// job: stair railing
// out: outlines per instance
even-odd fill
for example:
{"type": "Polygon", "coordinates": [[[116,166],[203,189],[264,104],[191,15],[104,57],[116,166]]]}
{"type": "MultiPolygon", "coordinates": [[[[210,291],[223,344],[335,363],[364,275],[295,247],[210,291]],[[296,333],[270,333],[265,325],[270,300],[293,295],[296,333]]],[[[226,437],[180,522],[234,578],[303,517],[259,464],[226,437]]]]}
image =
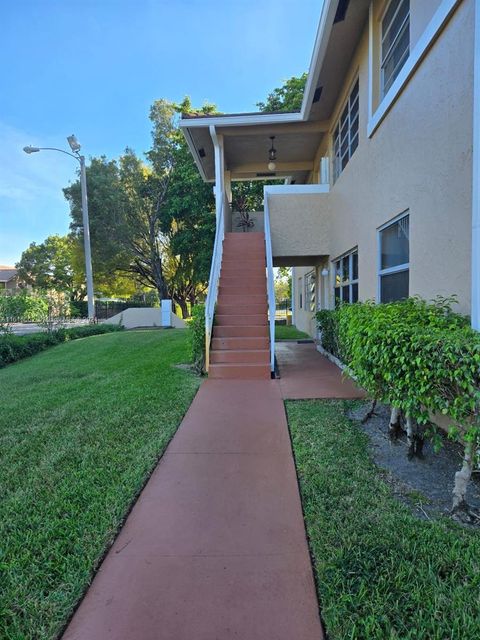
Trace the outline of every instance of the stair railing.
{"type": "Polygon", "coordinates": [[[272,251],[271,232],[269,211],[268,202],[268,194],[265,187],[264,194],[264,228],[266,252],[266,263],[267,285],[269,317],[270,339],[270,368],[273,374],[275,370],[275,318],[276,308],[274,288],[273,257],[272,251]]]}
{"type": "Polygon", "coordinates": [[[216,225],[216,231],[210,271],[208,290],[205,305],[205,367],[208,372],[209,366],[209,355],[212,331],[216,304],[218,296],[218,290],[223,251],[223,242],[225,235],[225,218],[228,202],[225,193],[217,206],[216,225]]]}

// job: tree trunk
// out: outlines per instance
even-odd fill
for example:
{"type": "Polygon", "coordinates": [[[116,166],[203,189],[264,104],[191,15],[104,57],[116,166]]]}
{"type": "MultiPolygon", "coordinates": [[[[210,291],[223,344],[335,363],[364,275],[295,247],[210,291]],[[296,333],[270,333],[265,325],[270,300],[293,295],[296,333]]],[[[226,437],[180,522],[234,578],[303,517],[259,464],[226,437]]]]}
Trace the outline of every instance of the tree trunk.
{"type": "Polygon", "coordinates": [[[401,432],[401,417],[400,410],[397,408],[392,406],[391,410],[391,414],[389,426],[389,433],[390,439],[394,440],[398,439],[401,432]]]}
{"type": "Polygon", "coordinates": [[[467,442],[464,446],[464,457],[462,467],[460,471],[456,472],[453,493],[453,505],[452,510],[454,514],[460,511],[467,512],[469,511],[466,498],[467,487],[471,477],[475,456],[476,448],[475,444],[471,442],[467,442]]]}
{"type": "Polygon", "coordinates": [[[187,319],[189,316],[187,303],[185,299],[177,298],[176,297],[176,301],[181,310],[182,316],[183,319],[187,319]]]}

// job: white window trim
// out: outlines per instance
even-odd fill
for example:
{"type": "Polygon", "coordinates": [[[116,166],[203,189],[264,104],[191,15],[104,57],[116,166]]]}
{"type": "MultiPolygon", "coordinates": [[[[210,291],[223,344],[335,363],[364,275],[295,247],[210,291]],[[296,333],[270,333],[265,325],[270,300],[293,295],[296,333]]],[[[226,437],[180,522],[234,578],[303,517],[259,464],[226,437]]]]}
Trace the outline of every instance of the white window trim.
{"type": "MultiPolygon", "coordinates": [[[[384,69],[383,66],[393,50],[399,39],[399,36],[408,20],[410,26],[410,4],[408,13],[400,27],[386,55],[383,57],[383,43],[385,36],[383,32],[383,21],[388,10],[393,1],[394,0],[390,0],[384,10],[381,20],[382,27],[380,41],[380,67],[381,79],[380,88],[382,97],[384,93],[385,79],[384,69]]],[[[400,0],[397,9],[390,22],[389,28],[391,30],[393,22],[398,14],[399,11],[404,0],[400,0]]],[[[409,50],[408,54],[410,54],[410,33],[409,36],[409,50]]],[[[408,56],[404,62],[404,65],[408,59],[408,56]]]]}
{"type": "Polygon", "coordinates": [[[373,47],[374,41],[373,34],[374,30],[373,25],[374,20],[372,6],[370,4],[369,21],[369,117],[367,127],[367,134],[370,138],[379,126],[422,61],[438,37],[453,13],[462,0],[443,0],[439,7],[416,44],[390,88],[381,101],[374,114],[373,111],[373,47]]]}
{"type": "MultiPolygon", "coordinates": [[[[377,230],[377,303],[381,303],[381,277],[387,275],[411,270],[410,269],[410,262],[383,269],[381,267],[381,232],[404,218],[410,216],[410,210],[407,209],[381,226],[377,230]]],[[[410,224],[409,226],[409,234],[410,232],[410,224]]]]}
{"type": "Polygon", "coordinates": [[[333,184],[338,180],[345,169],[341,169],[337,176],[336,171],[335,140],[335,132],[338,125],[340,133],[341,130],[340,123],[341,118],[347,104],[349,108],[348,119],[348,125],[349,157],[346,164],[348,164],[353,156],[354,152],[358,148],[360,139],[360,86],[359,75],[357,71],[354,77],[353,81],[350,83],[348,91],[340,109],[338,111],[331,133],[331,142],[332,174],[332,180],[333,184]],[[353,152],[350,151],[351,142],[350,133],[350,98],[354,87],[358,82],[358,93],[357,97],[358,105],[358,114],[359,121],[357,135],[357,146],[353,152]]]}
{"type": "MultiPolygon", "coordinates": [[[[339,256],[332,260],[333,286],[333,300],[335,306],[335,289],[337,288],[336,279],[336,264],[338,261],[342,261],[345,257],[349,257],[349,277],[353,270],[352,259],[353,254],[357,253],[357,261],[358,259],[358,246],[350,250],[345,252],[339,256]]],[[[349,287],[349,301],[351,304],[352,298],[352,285],[359,284],[359,278],[357,273],[357,279],[349,278],[344,284],[340,284],[338,288],[342,291],[342,287],[347,286],[349,287]]]]}
{"type": "Polygon", "coordinates": [[[304,285],[305,307],[305,311],[309,313],[315,313],[317,293],[317,286],[316,273],[314,269],[304,275],[304,285]],[[310,288],[309,286],[312,275],[315,281],[315,292],[314,309],[312,312],[311,305],[310,288]]]}

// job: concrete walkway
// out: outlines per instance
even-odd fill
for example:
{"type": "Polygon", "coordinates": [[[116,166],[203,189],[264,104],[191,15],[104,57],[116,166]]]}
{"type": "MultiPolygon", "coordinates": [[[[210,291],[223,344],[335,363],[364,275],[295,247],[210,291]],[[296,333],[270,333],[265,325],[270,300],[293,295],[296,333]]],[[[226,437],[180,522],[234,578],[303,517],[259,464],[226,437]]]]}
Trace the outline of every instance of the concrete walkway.
{"type": "Polygon", "coordinates": [[[283,402],[278,381],[258,380],[207,380],[202,385],[178,431],[145,488],[64,635],[63,640],[318,640],[323,638],[295,471],[283,402]]]}
{"type": "Polygon", "coordinates": [[[280,378],[279,382],[283,398],[290,399],[336,398],[340,399],[364,397],[364,392],[356,386],[352,380],[342,375],[338,367],[318,352],[313,343],[277,342],[275,351],[280,373],[280,378]]]}

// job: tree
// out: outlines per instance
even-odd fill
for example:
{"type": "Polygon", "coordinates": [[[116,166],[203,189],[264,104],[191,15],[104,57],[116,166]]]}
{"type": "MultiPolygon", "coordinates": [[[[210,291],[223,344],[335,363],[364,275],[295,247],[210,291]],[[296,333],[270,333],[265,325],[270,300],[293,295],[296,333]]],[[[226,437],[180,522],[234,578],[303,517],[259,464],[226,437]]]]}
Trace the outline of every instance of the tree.
{"type": "Polygon", "coordinates": [[[268,96],[265,102],[258,102],[257,106],[261,112],[291,112],[300,110],[303,98],[304,91],[307,78],[307,73],[303,73],[300,77],[292,77],[284,82],[282,86],[273,90],[268,96]]]}
{"type": "Polygon", "coordinates": [[[45,242],[38,244],[34,242],[23,252],[20,260],[16,266],[20,280],[38,290],[54,290],[67,293],[74,299],[80,297],[82,292],[82,278],[75,271],[74,265],[75,261],[75,240],[71,235],[65,236],[53,235],[46,238],[45,242]]]}
{"type": "MultiPolygon", "coordinates": [[[[89,214],[92,260],[95,290],[107,294],[132,292],[136,286],[120,276],[126,274],[129,264],[129,257],[122,243],[122,238],[125,231],[125,201],[120,179],[120,173],[118,163],[103,156],[98,158],[92,158],[86,169],[89,204],[89,214]]],[[[84,274],[83,228],[80,182],[79,180],[62,190],[70,206],[71,224],[71,233],[75,240],[74,255],[75,272],[84,274]]]]}

